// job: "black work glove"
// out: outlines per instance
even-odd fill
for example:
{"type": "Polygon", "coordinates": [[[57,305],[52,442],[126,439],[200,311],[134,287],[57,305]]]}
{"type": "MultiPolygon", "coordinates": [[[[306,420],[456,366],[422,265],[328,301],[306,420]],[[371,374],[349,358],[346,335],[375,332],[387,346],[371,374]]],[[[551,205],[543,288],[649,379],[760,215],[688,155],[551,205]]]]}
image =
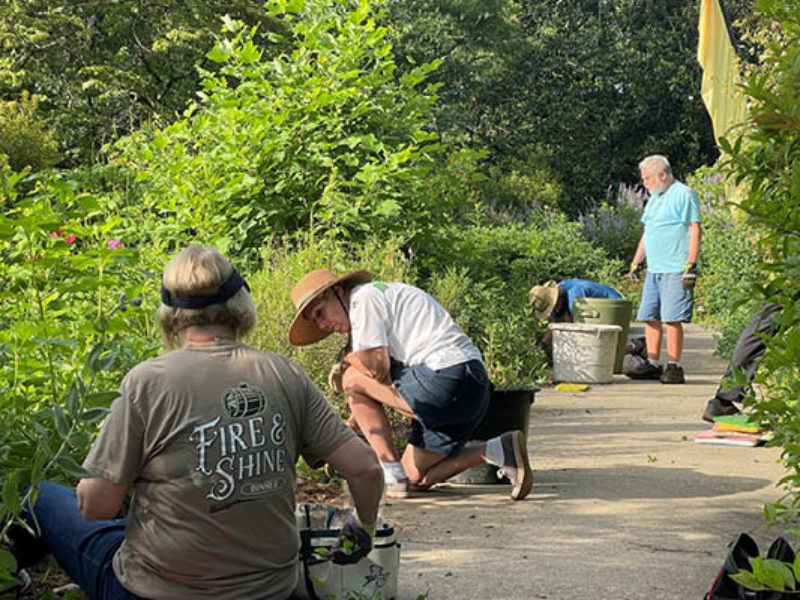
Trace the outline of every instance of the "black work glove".
{"type": "Polygon", "coordinates": [[[688,262],[684,268],[682,276],[682,281],[683,289],[687,291],[693,290],[695,288],[697,277],[697,264],[693,262],[688,262]]]}
{"type": "Polygon", "coordinates": [[[634,283],[639,283],[641,276],[641,272],[643,268],[643,262],[631,262],[630,269],[626,276],[628,279],[634,283]]]}
{"type": "Polygon", "coordinates": [[[369,554],[372,548],[372,536],[367,527],[361,524],[355,516],[350,516],[346,521],[340,531],[339,537],[332,549],[332,560],[335,564],[339,564],[343,565],[356,563],[369,554]]]}

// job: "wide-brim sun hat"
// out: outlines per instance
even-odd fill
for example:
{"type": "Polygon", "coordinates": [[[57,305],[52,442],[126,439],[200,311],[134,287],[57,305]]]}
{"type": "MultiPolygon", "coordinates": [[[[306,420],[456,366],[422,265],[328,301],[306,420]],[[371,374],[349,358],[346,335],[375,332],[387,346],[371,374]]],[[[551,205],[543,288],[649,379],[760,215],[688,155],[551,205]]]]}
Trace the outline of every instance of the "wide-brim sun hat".
{"type": "Polygon", "coordinates": [[[320,328],[303,316],[304,310],[327,290],[337,285],[348,283],[352,285],[356,285],[370,282],[373,278],[368,271],[362,270],[355,271],[339,276],[328,269],[323,268],[308,273],[292,288],[291,299],[296,311],[288,332],[289,342],[294,346],[305,346],[321,340],[333,333],[320,328]]]}
{"type": "Polygon", "coordinates": [[[534,286],[529,292],[529,303],[533,310],[536,317],[541,320],[548,318],[555,308],[558,298],[559,292],[557,283],[552,279],[543,285],[534,286]]]}

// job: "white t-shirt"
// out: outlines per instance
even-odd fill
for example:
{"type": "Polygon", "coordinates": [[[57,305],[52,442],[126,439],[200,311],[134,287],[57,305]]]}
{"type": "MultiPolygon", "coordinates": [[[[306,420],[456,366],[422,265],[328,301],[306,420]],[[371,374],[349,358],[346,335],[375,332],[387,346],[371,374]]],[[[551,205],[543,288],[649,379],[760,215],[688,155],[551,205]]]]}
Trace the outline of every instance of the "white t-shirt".
{"type": "Polygon", "coordinates": [[[373,282],[352,288],[350,299],[350,316],[353,352],[387,345],[391,357],[407,366],[423,364],[435,370],[444,368],[475,359],[481,360],[480,352],[443,307],[432,297],[420,289],[403,283],[387,282],[373,282]]]}

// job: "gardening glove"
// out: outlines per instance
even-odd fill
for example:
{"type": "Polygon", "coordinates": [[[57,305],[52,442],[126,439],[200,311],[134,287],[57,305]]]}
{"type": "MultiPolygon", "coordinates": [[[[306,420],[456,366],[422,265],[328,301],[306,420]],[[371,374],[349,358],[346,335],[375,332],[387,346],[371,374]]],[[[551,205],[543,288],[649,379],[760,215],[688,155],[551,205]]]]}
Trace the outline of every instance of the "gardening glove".
{"type": "Polygon", "coordinates": [[[697,264],[693,262],[688,262],[684,268],[682,276],[682,281],[683,289],[687,291],[693,290],[696,284],[697,274],[697,264]]]}
{"type": "Polygon", "coordinates": [[[343,366],[341,362],[337,362],[332,366],[328,376],[328,384],[333,391],[337,393],[345,393],[342,384],[342,378],[344,371],[343,366]]]}
{"type": "Polygon", "coordinates": [[[626,276],[628,279],[634,283],[639,283],[643,266],[643,262],[637,262],[633,261],[630,266],[629,271],[626,276]]]}
{"type": "Polygon", "coordinates": [[[354,564],[369,554],[372,548],[372,537],[375,527],[374,523],[372,526],[362,524],[356,516],[350,516],[344,524],[340,531],[339,536],[332,549],[332,561],[336,564],[354,564]]]}

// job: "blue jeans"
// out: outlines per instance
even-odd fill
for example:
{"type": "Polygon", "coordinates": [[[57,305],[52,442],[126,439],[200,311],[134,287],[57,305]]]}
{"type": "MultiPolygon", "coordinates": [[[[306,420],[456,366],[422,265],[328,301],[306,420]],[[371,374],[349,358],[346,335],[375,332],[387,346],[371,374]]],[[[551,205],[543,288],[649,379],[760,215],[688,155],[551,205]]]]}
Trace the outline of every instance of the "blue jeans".
{"type": "MultiPolygon", "coordinates": [[[[117,579],[112,567],[112,559],[125,537],[125,523],[123,519],[89,521],[83,518],[78,507],[76,495],[72,490],[61,485],[42,480],[39,485],[39,492],[33,511],[40,528],[43,541],[62,567],[91,600],[126,600],[139,598],[122,587],[117,579]]],[[[26,520],[35,527],[29,513],[26,520]]]]}
{"type": "Polygon", "coordinates": [[[405,366],[397,365],[392,367],[391,376],[394,384],[418,419],[412,420],[408,443],[444,456],[452,456],[458,453],[487,412],[491,385],[483,363],[477,359],[435,371],[424,365],[405,366]]]}

